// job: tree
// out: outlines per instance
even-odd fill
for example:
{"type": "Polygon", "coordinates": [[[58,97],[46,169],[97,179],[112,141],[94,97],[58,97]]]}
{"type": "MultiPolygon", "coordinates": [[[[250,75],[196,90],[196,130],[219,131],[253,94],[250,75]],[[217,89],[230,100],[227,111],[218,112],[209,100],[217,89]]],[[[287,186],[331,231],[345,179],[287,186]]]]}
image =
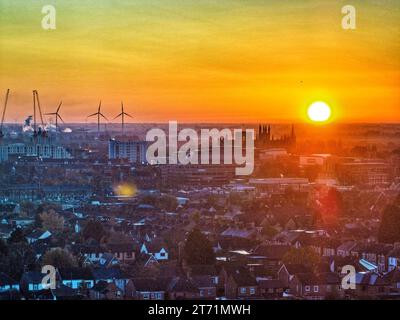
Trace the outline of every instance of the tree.
{"type": "Polygon", "coordinates": [[[4,272],[14,279],[20,279],[24,271],[34,270],[36,266],[36,257],[34,252],[30,245],[21,242],[19,243],[13,243],[9,245],[8,255],[0,255],[0,271],[4,272]]]}
{"type": "Polygon", "coordinates": [[[315,270],[319,264],[321,259],[319,255],[312,249],[308,247],[304,247],[300,248],[292,248],[285,254],[283,258],[283,262],[286,264],[298,264],[303,265],[311,269],[311,270],[315,270]]]}
{"type": "Polygon", "coordinates": [[[8,248],[6,242],[2,239],[0,239],[0,256],[3,255],[7,255],[8,253],[8,248]]]}
{"type": "Polygon", "coordinates": [[[203,265],[214,264],[215,260],[214,252],[211,244],[209,240],[196,228],[191,231],[188,237],[185,244],[184,250],[184,254],[186,262],[190,265],[203,265]]]}
{"type": "Polygon", "coordinates": [[[263,235],[270,239],[274,237],[274,236],[278,234],[278,230],[271,226],[267,224],[262,227],[262,231],[261,231],[263,235]]]}
{"type": "Polygon", "coordinates": [[[177,209],[178,203],[176,197],[169,195],[163,195],[159,200],[159,205],[161,209],[164,209],[168,211],[173,211],[177,209]]]}
{"type": "Polygon", "coordinates": [[[26,243],[26,239],[23,230],[20,228],[16,228],[11,234],[8,240],[9,243],[26,243]]]}
{"type": "Polygon", "coordinates": [[[378,234],[378,238],[380,242],[384,243],[388,243],[392,244],[396,242],[400,242],[400,197],[399,195],[394,203],[386,207],[383,214],[378,234]]]}
{"type": "Polygon", "coordinates": [[[56,268],[65,268],[76,267],[78,264],[77,259],[67,251],[60,248],[56,248],[54,249],[46,252],[43,257],[43,264],[46,265],[51,265],[55,267],[56,268]]]}
{"type": "Polygon", "coordinates": [[[40,214],[40,218],[42,222],[42,229],[51,231],[52,232],[62,232],[64,228],[64,218],[51,209],[47,212],[44,212],[40,214]]]}
{"type": "Polygon", "coordinates": [[[87,240],[91,238],[96,240],[97,242],[101,242],[104,236],[105,238],[106,233],[102,225],[99,221],[91,220],[85,225],[85,226],[82,232],[84,239],[87,240]]]}

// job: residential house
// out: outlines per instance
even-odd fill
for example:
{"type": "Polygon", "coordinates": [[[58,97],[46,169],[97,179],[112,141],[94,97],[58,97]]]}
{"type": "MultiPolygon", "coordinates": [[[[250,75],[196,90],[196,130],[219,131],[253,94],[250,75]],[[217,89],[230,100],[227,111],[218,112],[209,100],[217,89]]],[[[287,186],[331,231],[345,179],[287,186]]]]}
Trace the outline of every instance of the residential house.
{"type": "Polygon", "coordinates": [[[114,283],[118,289],[124,293],[125,293],[126,287],[129,281],[129,277],[122,271],[118,268],[94,268],[96,269],[92,269],[92,273],[95,284],[100,283],[98,282],[114,283]]]}
{"type": "Polygon", "coordinates": [[[199,288],[194,285],[187,277],[182,276],[180,277],[176,277],[172,279],[168,286],[168,298],[172,300],[193,299],[197,299],[200,297],[199,288]]]}
{"type": "Polygon", "coordinates": [[[195,276],[190,279],[194,286],[198,288],[199,292],[199,298],[202,299],[215,299],[217,294],[217,289],[216,284],[212,276],[204,275],[200,275],[202,276],[195,276]]]}
{"type": "Polygon", "coordinates": [[[389,291],[395,293],[399,293],[400,295],[400,267],[396,267],[398,268],[394,269],[387,273],[383,276],[386,281],[390,284],[390,288],[389,291]]]}
{"type": "Polygon", "coordinates": [[[311,270],[305,266],[300,264],[283,264],[278,271],[278,278],[282,283],[284,287],[285,288],[289,288],[291,282],[296,274],[303,273],[307,273],[311,272],[311,270]]]}
{"type": "Polygon", "coordinates": [[[346,242],[340,245],[337,249],[337,255],[341,257],[347,257],[351,255],[351,251],[357,246],[357,242],[353,241],[346,241],[346,242]]]}
{"type": "Polygon", "coordinates": [[[264,279],[259,281],[258,282],[258,287],[260,295],[265,298],[270,299],[274,299],[281,298],[283,295],[284,290],[286,289],[281,281],[277,279],[264,279]]]}
{"type": "Polygon", "coordinates": [[[136,246],[132,243],[124,243],[120,244],[108,244],[107,247],[108,251],[114,255],[117,259],[123,263],[130,263],[134,261],[135,260],[136,246]]]}
{"type": "Polygon", "coordinates": [[[356,275],[356,290],[349,290],[350,294],[358,299],[364,298],[369,299],[373,297],[384,296],[390,292],[391,284],[388,278],[386,278],[377,273],[373,272],[358,272],[356,275]]]}
{"type": "Polygon", "coordinates": [[[257,257],[262,258],[260,262],[267,266],[272,267],[278,268],[282,263],[284,255],[290,250],[290,246],[288,245],[283,245],[277,244],[279,245],[271,244],[264,244],[257,247],[256,248],[252,256],[254,258],[251,260],[256,260],[257,257]]]}
{"type": "Polygon", "coordinates": [[[42,240],[49,239],[51,236],[52,235],[50,231],[46,230],[47,231],[43,231],[36,229],[26,236],[26,240],[27,240],[29,244],[33,243],[39,240],[42,240]]]}
{"type": "Polygon", "coordinates": [[[342,298],[344,295],[344,290],[342,290],[340,276],[336,273],[332,272],[328,272],[316,274],[308,272],[306,273],[299,273],[295,274],[289,285],[290,287],[290,293],[294,295],[307,300],[311,300],[336,299],[342,298]]]}
{"type": "Polygon", "coordinates": [[[107,252],[106,248],[102,246],[98,245],[75,245],[72,247],[72,251],[75,255],[83,257],[85,259],[83,259],[85,264],[93,264],[98,263],[103,254],[107,252]]]}
{"type": "Polygon", "coordinates": [[[105,253],[103,254],[102,254],[96,265],[100,266],[101,268],[105,268],[114,267],[118,266],[120,263],[119,259],[116,258],[114,254],[110,253],[105,253]]]}
{"type": "Polygon", "coordinates": [[[27,271],[29,272],[24,272],[21,278],[20,283],[20,287],[22,291],[26,294],[34,293],[43,290],[42,279],[46,275],[39,272],[33,271],[27,271]]]}
{"type": "Polygon", "coordinates": [[[62,284],[63,284],[73,289],[83,289],[81,290],[89,289],[93,287],[95,282],[94,277],[92,271],[88,268],[83,268],[76,267],[72,268],[60,268],[59,273],[62,280],[62,284]]]}
{"type": "Polygon", "coordinates": [[[165,300],[165,293],[166,289],[165,286],[164,281],[160,281],[160,279],[152,278],[135,278],[131,280],[133,285],[132,290],[133,294],[132,295],[135,299],[142,300],[165,300]]]}
{"type": "Polygon", "coordinates": [[[21,278],[20,283],[20,288],[21,292],[24,296],[27,299],[50,300],[56,300],[56,298],[51,291],[43,286],[42,281],[45,275],[39,272],[33,271],[27,271],[29,272],[24,272],[21,278]]]}
{"type": "Polygon", "coordinates": [[[16,296],[18,292],[19,294],[20,287],[19,282],[13,279],[6,274],[2,272],[0,272],[0,294],[2,293],[6,293],[10,296],[14,295],[16,296]]]}
{"type": "Polygon", "coordinates": [[[90,289],[89,290],[89,296],[91,300],[120,300],[124,298],[123,292],[122,291],[115,283],[111,282],[112,283],[105,281],[99,281],[90,289]]]}
{"type": "Polygon", "coordinates": [[[238,269],[234,272],[230,273],[225,284],[225,294],[227,298],[234,299],[247,299],[256,297],[259,295],[258,290],[258,284],[256,280],[247,270],[242,269],[238,269]]]}
{"type": "Polygon", "coordinates": [[[385,244],[373,243],[369,243],[365,244],[357,244],[351,251],[351,255],[355,256],[358,258],[363,259],[367,261],[376,265],[379,272],[384,272],[387,270],[388,256],[389,252],[393,249],[393,246],[385,244]]]}
{"type": "Polygon", "coordinates": [[[168,251],[166,245],[162,243],[158,242],[159,243],[153,242],[149,242],[151,243],[143,243],[140,248],[140,253],[144,254],[153,255],[156,260],[160,261],[164,261],[168,260],[168,251]]]}
{"type": "Polygon", "coordinates": [[[388,258],[388,270],[389,272],[398,268],[400,268],[400,243],[396,243],[393,249],[387,254],[388,258]]]}

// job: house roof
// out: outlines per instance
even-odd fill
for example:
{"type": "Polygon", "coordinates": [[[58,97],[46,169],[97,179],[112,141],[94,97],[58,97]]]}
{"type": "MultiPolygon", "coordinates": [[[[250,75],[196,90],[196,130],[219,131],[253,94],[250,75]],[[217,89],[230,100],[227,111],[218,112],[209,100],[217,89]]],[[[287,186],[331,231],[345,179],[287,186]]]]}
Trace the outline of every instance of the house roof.
{"type": "Polygon", "coordinates": [[[284,245],[259,245],[255,250],[255,254],[263,256],[270,260],[281,260],[286,253],[290,248],[290,246],[284,245]]]}
{"type": "Polygon", "coordinates": [[[191,280],[194,286],[195,286],[198,288],[211,288],[216,286],[211,276],[206,276],[202,275],[204,276],[196,276],[191,278],[191,280]]]}
{"type": "Polygon", "coordinates": [[[98,245],[84,245],[79,244],[72,246],[72,250],[75,254],[79,253],[84,254],[94,253],[98,254],[99,253],[103,253],[106,251],[105,247],[98,245]]]}
{"type": "Polygon", "coordinates": [[[391,271],[385,274],[384,277],[386,280],[392,283],[399,283],[400,281],[400,270],[397,268],[396,268],[391,271]]]}
{"type": "Polygon", "coordinates": [[[111,252],[132,252],[136,250],[137,248],[136,244],[132,243],[122,243],[120,244],[108,244],[107,247],[111,252]]]}
{"type": "Polygon", "coordinates": [[[284,265],[289,274],[292,275],[303,273],[309,273],[310,271],[311,270],[307,267],[301,264],[286,264],[284,265]]]}
{"type": "Polygon", "coordinates": [[[19,282],[15,280],[10,277],[6,274],[2,272],[0,272],[0,286],[11,285],[19,284],[17,283],[19,282]]]}
{"type": "Polygon", "coordinates": [[[272,289],[283,288],[284,286],[282,282],[282,281],[275,279],[270,279],[268,280],[260,280],[258,283],[259,288],[264,289],[272,289]]]}
{"type": "Polygon", "coordinates": [[[92,273],[95,280],[100,280],[119,279],[126,279],[130,278],[119,269],[117,268],[97,268],[92,270],[92,273]]]}
{"type": "Polygon", "coordinates": [[[54,295],[59,298],[60,297],[76,297],[78,293],[78,290],[73,289],[65,285],[61,284],[55,289],[53,289],[51,290],[54,295]]]}
{"type": "Polygon", "coordinates": [[[296,276],[303,285],[318,285],[323,284],[323,281],[313,273],[309,272],[307,273],[300,273],[296,274],[296,276]]]}
{"type": "Polygon", "coordinates": [[[27,271],[29,272],[24,272],[22,276],[22,279],[28,283],[30,283],[37,284],[42,282],[44,276],[42,273],[34,271],[27,271]]]}
{"type": "Polygon", "coordinates": [[[173,278],[169,286],[168,291],[173,292],[198,292],[198,288],[196,288],[196,286],[185,277],[175,277],[177,278],[173,278]]]}
{"type": "Polygon", "coordinates": [[[150,278],[135,278],[131,279],[132,282],[136,290],[136,291],[143,292],[153,292],[158,291],[156,292],[162,291],[166,291],[165,284],[163,281],[158,281],[158,279],[148,277],[150,278]]]}
{"type": "Polygon", "coordinates": [[[357,244],[356,242],[352,241],[348,241],[340,245],[337,249],[339,252],[339,250],[342,251],[349,251],[353,249],[357,244]]]}
{"type": "Polygon", "coordinates": [[[237,271],[231,274],[235,282],[238,286],[257,286],[257,282],[255,278],[247,271],[243,270],[237,270],[237,271]]]}
{"type": "Polygon", "coordinates": [[[60,275],[63,280],[93,280],[94,278],[92,271],[88,268],[82,268],[76,267],[78,268],[60,268],[59,271],[60,275]]]}
{"type": "Polygon", "coordinates": [[[251,238],[255,231],[254,229],[249,230],[247,229],[243,229],[229,228],[220,234],[223,236],[236,237],[243,238],[247,238],[245,239],[251,238]]]}
{"type": "Polygon", "coordinates": [[[356,276],[356,284],[358,285],[362,285],[377,286],[388,285],[388,280],[376,273],[371,273],[367,272],[369,273],[357,273],[356,276]]]}
{"type": "Polygon", "coordinates": [[[399,248],[395,248],[391,250],[388,254],[389,257],[393,257],[400,258],[400,246],[399,248]]]}
{"type": "Polygon", "coordinates": [[[193,265],[191,266],[190,267],[190,274],[192,277],[197,276],[202,276],[207,275],[205,276],[217,275],[218,273],[214,265],[193,265]]]}

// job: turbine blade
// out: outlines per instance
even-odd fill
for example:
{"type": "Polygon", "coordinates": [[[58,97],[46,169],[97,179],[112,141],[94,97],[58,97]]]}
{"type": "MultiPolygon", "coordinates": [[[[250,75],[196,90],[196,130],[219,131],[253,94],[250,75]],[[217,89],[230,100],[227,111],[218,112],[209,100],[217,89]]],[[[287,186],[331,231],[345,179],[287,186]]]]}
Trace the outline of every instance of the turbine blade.
{"type": "Polygon", "coordinates": [[[57,115],[60,120],[61,120],[64,125],[65,123],[65,122],[59,114],[57,115]]]}
{"type": "Polygon", "coordinates": [[[133,116],[129,115],[131,114],[125,113],[124,112],[125,115],[131,118],[133,118],[133,116]]]}
{"type": "Polygon", "coordinates": [[[61,101],[57,109],[56,113],[58,113],[61,107],[62,103],[62,101],[61,101]]]}
{"type": "Polygon", "coordinates": [[[97,113],[98,112],[94,113],[86,117],[91,117],[99,114],[97,113]]]}
{"type": "Polygon", "coordinates": [[[114,116],[116,117],[112,119],[115,119],[119,117],[122,116],[122,113],[121,113],[116,116],[114,116]]]}

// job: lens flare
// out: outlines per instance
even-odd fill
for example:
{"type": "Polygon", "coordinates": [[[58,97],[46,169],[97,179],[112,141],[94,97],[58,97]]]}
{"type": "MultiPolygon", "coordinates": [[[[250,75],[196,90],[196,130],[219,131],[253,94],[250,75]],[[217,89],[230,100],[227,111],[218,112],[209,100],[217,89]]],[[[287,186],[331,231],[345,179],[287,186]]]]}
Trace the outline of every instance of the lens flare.
{"type": "Polygon", "coordinates": [[[137,191],[137,189],[135,185],[130,183],[123,183],[114,187],[114,191],[117,196],[122,197],[132,197],[136,195],[137,191]]]}

